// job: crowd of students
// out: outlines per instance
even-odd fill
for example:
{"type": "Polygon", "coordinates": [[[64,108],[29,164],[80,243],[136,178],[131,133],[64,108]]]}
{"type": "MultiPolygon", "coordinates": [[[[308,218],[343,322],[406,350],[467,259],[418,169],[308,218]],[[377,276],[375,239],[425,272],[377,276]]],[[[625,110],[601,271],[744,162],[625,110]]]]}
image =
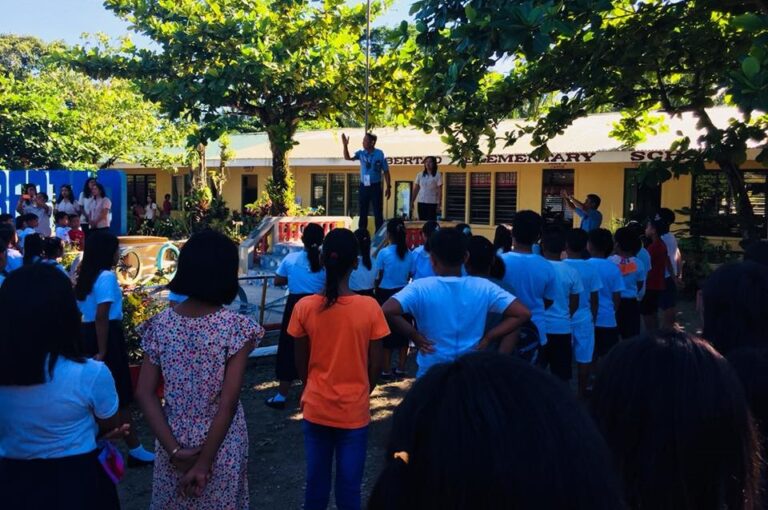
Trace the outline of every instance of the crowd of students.
{"type": "MultiPolygon", "coordinates": [[[[278,392],[266,404],[283,410],[293,382],[303,381],[301,404],[306,464],[305,509],[326,509],[333,485],[338,509],[359,509],[370,421],[370,395],[379,380],[404,376],[409,342],[416,347],[417,380],[395,413],[384,464],[367,505],[371,509],[605,508],[759,509],[765,476],[762,439],[768,419],[768,322],[768,270],[764,247],[750,247],[745,262],[721,267],[708,280],[703,292],[705,341],[671,329],[657,329],[657,314],[673,307],[677,254],[667,248],[668,221],[660,214],[643,226],[632,224],[617,231],[547,228],[537,212],[519,211],[511,227],[500,226],[494,243],[473,234],[469,225],[442,228],[435,222],[424,223],[422,249],[408,251],[403,221],[391,219],[386,227],[390,245],[372,257],[368,232],[307,226],[303,234],[304,249],[288,256],[277,270],[277,285],[288,285],[289,295],[277,355],[278,392]],[[579,374],[576,393],[567,385],[574,360],[579,374]]],[[[126,439],[134,461],[154,462],[152,508],[248,508],[248,437],[240,395],[248,355],[265,332],[258,324],[225,308],[238,294],[238,248],[223,235],[208,231],[194,235],[181,250],[177,273],[168,289],[187,298],[150,319],[141,329],[144,363],[135,396],[158,442],[154,456],[138,445],[126,406],[133,399],[120,320],[122,296],[114,273],[118,253],[117,238],[103,231],[89,236],[75,286],[50,264],[28,263],[10,273],[0,288],[0,389],[0,490],[10,508],[58,507],[57,501],[75,501],[77,508],[117,508],[115,489],[100,463],[100,437],[126,439]],[[166,384],[164,406],[155,392],[161,376],[166,384]],[[37,314],[46,309],[45,325],[37,314]]]]}

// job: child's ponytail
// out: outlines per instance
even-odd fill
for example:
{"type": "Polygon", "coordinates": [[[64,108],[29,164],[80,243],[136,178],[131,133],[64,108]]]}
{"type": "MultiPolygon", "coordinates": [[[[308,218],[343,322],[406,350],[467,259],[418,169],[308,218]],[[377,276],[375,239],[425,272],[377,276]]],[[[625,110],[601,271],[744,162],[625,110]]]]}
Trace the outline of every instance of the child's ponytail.
{"type": "Polygon", "coordinates": [[[310,268],[313,273],[319,272],[322,268],[320,260],[320,248],[323,242],[324,234],[323,228],[319,224],[309,223],[304,229],[302,237],[302,241],[310,263],[310,268]]]}
{"type": "Polygon", "coordinates": [[[336,303],[340,295],[340,284],[351,270],[358,256],[358,245],[355,235],[349,229],[334,229],[325,238],[323,245],[323,261],[326,273],[325,294],[325,307],[329,308],[336,303]]]}
{"type": "Polygon", "coordinates": [[[391,241],[396,247],[397,254],[400,259],[404,259],[408,251],[406,239],[406,230],[404,220],[397,218],[389,220],[387,227],[387,231],[391,241]]]}
{"type": "Polygon", "coordinates": [[[365,229],[359,229],[354,232],[358,245],[363,265],[367,270],[371,270],[372,266],[371,249],[371,238],[369,232],[365,229]]]}

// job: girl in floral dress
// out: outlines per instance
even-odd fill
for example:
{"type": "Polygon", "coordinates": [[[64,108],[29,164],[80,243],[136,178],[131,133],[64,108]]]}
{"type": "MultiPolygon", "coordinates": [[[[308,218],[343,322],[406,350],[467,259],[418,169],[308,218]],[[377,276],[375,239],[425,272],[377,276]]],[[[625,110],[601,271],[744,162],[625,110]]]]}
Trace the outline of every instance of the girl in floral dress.
{"type": "Polygon", "coordinates": [[[140,330],[145,356],[136,394],[146,418],[158,440],[154,473],[151,509],[194,509],[243,510],[249,507],[247,476],[248,437],[243,409],[239,397],[248,356],[265,331],[249,318],[224,309],[222,305],[231,303],[237,294],[238,252],[234,243],[220,233],[206,231],[192,236],[180,253],[177,274],[169,286],[172,292],[188,296],[188,300],[162,312],[145,323],[140,330]],[[155,392],[161,373],[165,381],[165,407],[161,404],[155,392]]]}

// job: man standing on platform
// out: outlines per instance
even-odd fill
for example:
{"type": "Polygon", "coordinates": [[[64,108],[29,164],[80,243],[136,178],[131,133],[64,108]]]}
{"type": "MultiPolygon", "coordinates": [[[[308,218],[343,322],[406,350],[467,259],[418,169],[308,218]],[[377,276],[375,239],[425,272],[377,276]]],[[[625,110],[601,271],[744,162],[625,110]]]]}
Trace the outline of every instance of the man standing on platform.
{"type": "Polygon", "coordinates": [[[598,210],[601,203],[600,196],[593,194],[589,194],[583,203],[574,198],[574,196],[569,196],[564,189],[561,195],[568,207],[572,208],[577,215],[581,218],[581,229],[587,232],[600,228],[603,219],[602,215],[598,210]]]}
{"type": "Polygon", "coordinates": [[[355,152],[354,157],[349,154],[349,137],[342,134],[344,158],[349,161],[360,161],[361,169],[359,196],[359,228],[367,229],[369,208],[372,206],[376,231],[383,225],[382,174],[386,185],[385,194],[387,201],[391,196],[391,183],[388,165],[384,153],[375,147],[378,138],[373,133],[367,133],[363,140],[363,149],[355,152]]]}

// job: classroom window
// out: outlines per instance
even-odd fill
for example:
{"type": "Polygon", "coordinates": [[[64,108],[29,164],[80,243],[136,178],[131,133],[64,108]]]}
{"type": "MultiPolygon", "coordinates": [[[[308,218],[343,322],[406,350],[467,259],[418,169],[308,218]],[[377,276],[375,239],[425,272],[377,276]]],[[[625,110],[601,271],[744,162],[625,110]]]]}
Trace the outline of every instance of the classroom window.
{"type": "Polygon", "coordinates": [[[328,216],[356,216],[358,212],[358,204],[360,177],[358,173],[332,173],[328,174],[311,174],[311,194],[310,207],[314,209],[323,207],[328,216]]]}
{"type": "Polygon", "coordinates": [[[466,213],[466,190],[467,178],[466,174],[460,173],[448,173],[444,174],[446,194],[444,216],[446,220],[451,221],[464,222],[466,213]]]}
{"type": "Polygon", "coordinates": [[[312,174],[311,179],[311,194],[310,207],[313,209],[317,209],[321,207],[327,211],[328,178],[326,174],[312,174]]]}
{"type": "Polygon", "coordinates": [[[329,174],[329,191],[328,214],[331,216],[343,216],[345,213],[345,174],[329,174]]]}
{"type": "Polygon", "coordinates": [[[490,224],[491,198],[491,173],[470,173],[470,224],[481,224],[486,225],[490,224]]]}
{"type": "Polygon", "coordinates": [[[574,191],[574,170],[554,170],[544,169],[543,174],[542,201],[542,215],[546,223],[563,225],[570,227],[573,223],[573,211],[565,205],[565,200],[561,197],[564,190],[568,195],[572,195],[574,191]]]}
{"type": "Polygon", "coordinates": [[[141,205],[146,205],[146,200],[148,195],[151,195],[155,202],[157,202],[156,189],[156,176],[153,174],[126,174],[126,181],[127,191],[126,195],[130,204],[134,197],[141,205]]]}
{"type": "Polygon", "coordinates": [[[360,176],[357,172],[353,174],[347,174],[347,215],[351,217],[359,216],[359,198],[360,176]]]}
{"type": "Polygon", "coordinates": [[[500,172],[495,174],[496,185],[495,190],[495,200],[494,215],[496,224],[511,224],[517,209],[517,172],[500,172]]]}
{"type": "MultiPolygon", "coordinates": [[[[742,237],[736,216],[736,208],[730,192],[726,176],[722,171],[709,171],[695,176],[693,181],[691,229],[694,234],[706,236],[731,237],[742,237]]],[[[746,190],[756,218],[761,238],[766,238],[766,192],[768,188],[768,172],[752,172],[746,171],[744,175],[746,190]]]]}
{"type": "Polygon", "coordinates": [[[624,208],[623,215],[626,220],[632,220],[643,221],[657,212],[661,206],[661,185],[657,183],[647,184],[641,181],[639,170],[635,168],[625,169],[624,190],[624,208]]]}
{"type": "Polygon", "coordinates": [[[255,203],[259,199],[258,186],[258,175],[242,175],[241,202],[243,210],[245,210],[246,205],[255,203]]]}

